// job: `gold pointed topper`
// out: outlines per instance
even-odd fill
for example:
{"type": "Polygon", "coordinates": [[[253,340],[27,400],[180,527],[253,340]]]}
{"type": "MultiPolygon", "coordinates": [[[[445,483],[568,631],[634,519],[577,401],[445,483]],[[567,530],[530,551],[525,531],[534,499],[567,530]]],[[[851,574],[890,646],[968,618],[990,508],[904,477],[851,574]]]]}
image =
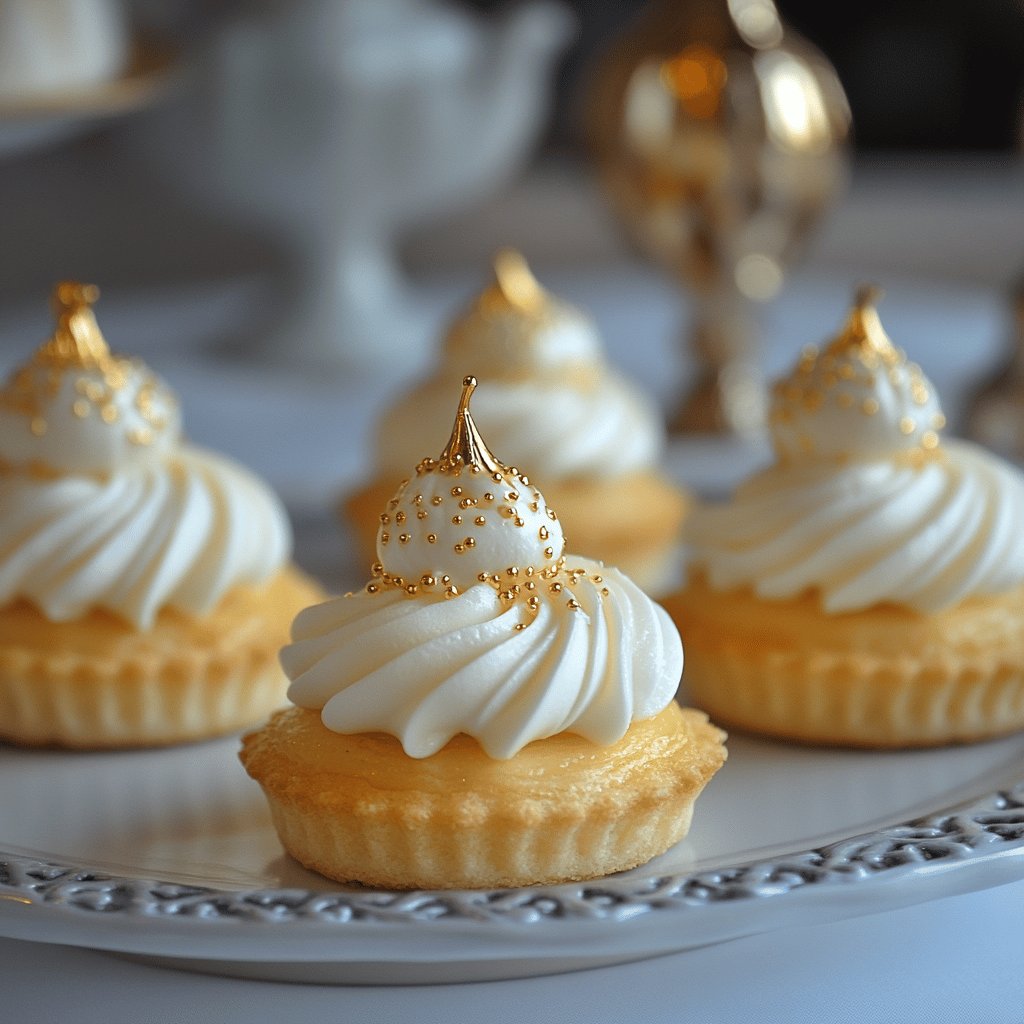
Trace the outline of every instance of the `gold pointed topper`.
{"type": "Polygon", "coordinates": [[[43,362],[63,366],[101,366],[110,360],[111,354],[91,308],[100,296],[97,286],[70,281],[64,281],[57,284],[52,295],[52,304],[56,321],[56,327],[50,339],[42,345],[36,357],[43,362]]]}
{"type": "Polygon", "coordinates": [[[495,256],[493,265],[495,282],[485,295],[489,301],[512,307],[524,313],[535,313],[545,304],[545,292],[532,273],[527,262],[519,251],[509,248],[503,248],[495,256]]]}
{"type": "Polygon", "coordinates": [[[491,453],[481,436],[469,409],[469,403],[472,395],[478,384],[476,377],[470,375],[463,378],[463,389],[450,438],[437,463],[437,468],[443,472],[457,472],[464,468],[478,466],[490,472],[502,473],[507,470],[491,453]]]}
{"type": "Polygon", "coordinates": [[[884,294],[882,289],[872,284],[860,285],[855,294],[854,304],[840,333],[828,347],[827,352],[833,355],[841,355],[854,350],[870,360],[878,359],[887,364],[893,364],[901,361],[901,355],[885,331],[875,306],[884,294]]]}

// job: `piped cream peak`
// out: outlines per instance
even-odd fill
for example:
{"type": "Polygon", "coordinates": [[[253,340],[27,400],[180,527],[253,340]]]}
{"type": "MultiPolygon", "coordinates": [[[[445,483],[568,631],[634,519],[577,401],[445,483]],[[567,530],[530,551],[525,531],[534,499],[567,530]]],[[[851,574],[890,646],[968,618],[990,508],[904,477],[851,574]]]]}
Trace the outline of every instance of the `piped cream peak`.
{"type": "Polygon", "coordinates": [[[507,306],[511,306],[524,313],[534,313],[544,305],[546,297],[545,292],[532,273],[527,262],[519,251],[509,248],[498,250],[493,263],[495,282],[486,297],[492,302],[499,302],[507,306]]]}
{"type": "Polygon", "coordinates": [[[902,361],[901,355],[885,331],[878,314],[876,306],[884,294],[882,289],[872,284],[860,285],[855,294],[854,303],[843,327],[836,339],[828,346],[827,353],[836,357],[857,349],[863,355],[879,359],[888,364],[902,361]]]}
{"type": "Polygon", "coordinates": [[[92,307],[99,297],[99,290],[96,286],[70,281],[57,283],[52,296],[52,304],[56,321],[56,327],[50,339],[42,345],[36,356],[42,362],[60,365],[91,366],[101,366],[111,359],[110,350],[93,314],[92,307]]]}
{"type": "Polygon", "coordinates": [[[478,383],[476,377],[470,375],[463,378],[463,389],[450,438],[438,461],[437,468],[443,472],[458,472],[463,468],[477,466],[490,472],[506,473],[508,471],[492,454],[483,440],[476,425],[469,408],[470,399],[478,383]]]}

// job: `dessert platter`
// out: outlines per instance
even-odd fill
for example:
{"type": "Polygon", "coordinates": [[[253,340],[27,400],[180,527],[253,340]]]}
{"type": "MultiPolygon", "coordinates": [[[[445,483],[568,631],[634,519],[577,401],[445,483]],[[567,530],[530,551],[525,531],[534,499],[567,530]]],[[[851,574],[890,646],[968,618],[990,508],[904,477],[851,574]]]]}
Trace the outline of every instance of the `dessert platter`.
{"type": "MultiPolygon", "coordinates": [[[[469,404],[478,387],[484,414],[487,379],[448,380],[448,443],[428,439],[379,501],[374,564],[349,594],[328,598],[289,561],[288,525],[269,487],[242,467],[181,440],[176,399],[142,363],[111,354],[91,312],[96,290],[66,282],[55,291],[56,330],[0,395],[0,729],[0,935],[100,949],[175,967],[255,978],[317,982],[414,984],[539,975],[642,959],[776,929],[869,914],[1024,878],[1024,743],[1019,601],[1024,553],[1007,526],[1024,496],[1020,473],[974,447],[940,438],[943,418],[929,380],[889,341],[865,292],[837,338],[821,352],[806,350],[772,397],[776,464],[742,485],[723,509],[692,499],[688,537],[697,571],[659,606],[612,564],[575,552],[544,482],[498,458],[469,404]],[[921,487],[936,510],[914,543],[873,527],[880,504],[894,501],[904,525],[922,508],[921,487]],[[102,509],[109,491],[134,494],[131,569],[102,509]],[[253,648],[232,659],[216,646],[224,618],[253,648]],[[909,576],[893,571],[893,544],[929,567],[909,576]],[[747,636],[758,603],[771,635],[747,636]],[[235,681],[247,672],[259,678],[250,702],[235,681]],[[281,647],[279,672],[266,665],[265,644],[281,647]],[[796,496],[758,508],[765,490],[796,496]],[[195,550],[207,551],[203,572],[185,564],[195,550]],[[812,623],[786,642],[800,615],[812,623]]],[[[548,303],[519,261],[505,259],[487,305],[520,326],[548,303]]],[[[568,360],[581,395],[593,394],[595,357],[568,360]]],[[[561,353],[586,332],[560,327],[561,353]]]]}
{"type": "Polygon", "coordinates": [[[700,799],[690,837],[642,868],[595,882],[512,889],[401,892],[340,885],[303,870],[283,855],[259,789],[238,770],[236,737],[186,748],[78,755],[0,747],[0,823],[0,935],[118,952],[191,969],[267,979],[378,984],[468,981],[544,974],[645,958],[776,929],[873,913],[1015,881],[1024,875],[1024,740],[1013,738],[969,747],[907,753],[820,752],[734,735],[728,762],[700,799]]]}

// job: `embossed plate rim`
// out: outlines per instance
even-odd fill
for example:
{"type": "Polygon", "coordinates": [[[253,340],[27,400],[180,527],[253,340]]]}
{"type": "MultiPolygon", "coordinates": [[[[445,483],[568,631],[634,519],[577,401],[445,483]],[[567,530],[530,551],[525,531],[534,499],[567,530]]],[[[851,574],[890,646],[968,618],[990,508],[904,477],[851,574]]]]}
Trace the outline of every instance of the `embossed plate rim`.
{"type": "Polygon", "coordinates": [[[645,875],[642,870],[592,882],[515,890],[404,893],[261,888],[236,890],[126,876],[0,850],[0,935],[161,957],[192,967],[205,960],[213,970],[287,978],[299,963],[335,965],[301,980],[352,981],[351,969],[377,961],[392,964],[394,982],[423,979],[412,967],[443,963],[445,981],[534,974],[668,953],[778,928],[870,913],[1024,879],[1024,775],[1002,767],[985,778],[995,789],[939,806],[923,814],[818,846],[742,859],[690,872],[645,875]],[[480,963],[510,965],[481,974],[480,963]]]}

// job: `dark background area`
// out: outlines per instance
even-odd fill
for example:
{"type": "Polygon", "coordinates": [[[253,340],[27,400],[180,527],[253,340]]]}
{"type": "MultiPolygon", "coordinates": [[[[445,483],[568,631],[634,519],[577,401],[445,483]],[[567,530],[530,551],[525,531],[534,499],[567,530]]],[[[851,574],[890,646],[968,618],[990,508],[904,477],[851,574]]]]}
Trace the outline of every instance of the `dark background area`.
{"type": "MultiPolygon", "coordinates": [[[[1024,0],[846,0],[776,0],[785,22],[816,44],[832,60],[850,100],[858,149],[1008,150],[1020,144],[1024,94],[1024,0]]],[[[564,0],[580,21],[580,34],[565,63],[553,136],[556,143],[575,145],[579,140],[575,97],[587,67],[604,43],[643,9],[643,0],[564,0]]],[[[509,0],[465,0],[472,7],[487,13],[508,9],[509,0]]]]}

